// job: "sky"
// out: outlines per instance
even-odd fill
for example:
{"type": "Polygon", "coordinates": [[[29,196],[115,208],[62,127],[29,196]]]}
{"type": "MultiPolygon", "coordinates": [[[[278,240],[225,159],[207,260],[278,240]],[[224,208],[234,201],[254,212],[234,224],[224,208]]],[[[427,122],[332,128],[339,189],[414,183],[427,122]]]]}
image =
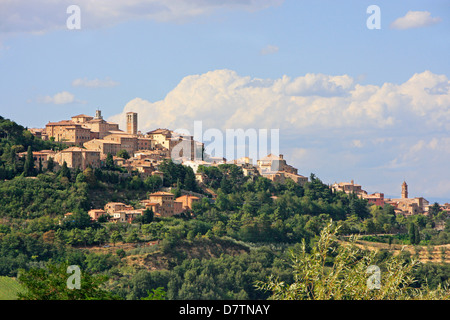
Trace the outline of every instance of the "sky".
{"type": "Polygon", "coordinates": [[[304,176],[314,174],[326,183],[354,181],[369,193],[382,192],[388,197],[400,197],[402,181],[408,182],[410,197],[425,197],[428,201],[450,202],[450,62],[450,2],[442,0],[419,1],[381,0],[304,1],[300,0],[133,0],[129,1],[107,0],[36,0],[0,0],[0,115],[27,127],[43,128],[47,122],[67,119],[78,114],[94,115],[98,108],[107,120],[118,122],[124,130],[125,112],[138,112],[139,131],[145,132],[158,128],[194,130],[194,123],[201,120],[203,132],[212,129],[225,134],[226,130],[279,130],[279,153],[304,176]]]}

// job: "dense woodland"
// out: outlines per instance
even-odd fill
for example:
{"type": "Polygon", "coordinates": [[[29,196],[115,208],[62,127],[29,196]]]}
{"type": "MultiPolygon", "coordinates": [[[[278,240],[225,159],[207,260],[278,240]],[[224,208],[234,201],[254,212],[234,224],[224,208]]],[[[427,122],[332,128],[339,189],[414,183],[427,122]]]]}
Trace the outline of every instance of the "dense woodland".
{"type": "MultiPolygon", "coordinates": [[[[341,192],[335,192],[312,173],[307,184],[303,187],[290,180],[281,185],[262,177],[245,177],[238,166],[225,164],[214,167],[199,167],[208,179],[207,186],[199,186],[191,168],[167,160],[158,169],[164,173],[164,180],[154,177],[143,179],[136,173],[130,176],[115,167],[110,155],[101,169],[72,170],[63,165],[60,169],[46,168],[33,162],[30,151],[65,147],[52,142],[36,139],[23,127],[7,119],[0,118],[0,276],[17,277],[19,272],[28,274],[60,264],[79,265],[86,273],[104,277],[103,288],[117,299],[141,299],[151,297],[153,292],[162,292],[167,299],[267,299],[271,294],[257,288],[254,283],[265,280],[272,275],[288,283],[294,281],[293,267],[289,259],[291,250],[297,250],[303,242],[307,251],[313,247],[320,232],[331,221],[341,226],[337,234],[341,237],[357,234],[383,242],[431,246],[450,243],[450,225],[445,214],[435,207],[429,216],[418,215],[406,218],[395,214],[393,208],[387,205],[383,208],[369,205],[366,200],[341,192]],[[101,208],[109,201],[120,201],[138,207],[139,201],[161,188],[169,188],[178,196],[185,190],[205,194],[201,201],[189,212],[170,218],[156,218],[150,211],[132,224],[116,224],[103,220],[92,222],[87,212],[93,208],[101,208]],[[28,150],[28,156],[19,160],[15,154],[28,150]],[[444,230],[437,231],[434,225],[445,222],[444,230]],[[115,248],[107,253],[92,248],[115,248]],[[119,244],[129,244],[133,249],[124,250],[119,244]],[[218,195],[214,202],[207,189],[218,195]],[[63,217],[68,211],[73,213],[69,219],[63,217]]],[[[427,282],[433,288],[447,280],[450,273],[448,263],[420,264],[414,271],[416,288],[427,282]]],[[[377,254],[376,259],[380,263],[390,257],[390,252],[384,251],[377,254]]],[[[406,253],[401,258],[408,262],[411,256],[406,253]]]]}

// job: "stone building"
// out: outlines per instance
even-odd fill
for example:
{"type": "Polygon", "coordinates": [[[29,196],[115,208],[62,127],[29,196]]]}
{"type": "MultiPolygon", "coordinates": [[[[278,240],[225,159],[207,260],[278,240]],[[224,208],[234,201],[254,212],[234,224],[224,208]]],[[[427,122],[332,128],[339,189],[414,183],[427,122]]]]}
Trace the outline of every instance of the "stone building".
{"type": "Polygon", "coordinates": [[[148,138],[154,141],[154,148],[159,149],[167,149],[169,153],[171,158],[176,161],[198,160],[202,160],[203,147],[203,143],[198,142],[194,140],[192,136],[183,135],[172,131],[168,129],[163,129],[159,128],[152,131],[147,132],[147,138],[148,138]]]}
{"type": "Polygon", "coordinates": [[[111,155],[115,155],[121,150],[126,150],[130,157],[133,157],[135,152],[142,150],[150,150],[153,148],[154,144],[152,140],[148,138],[140,137],[123,132],[119,131],[112,131],[107,135],[102,138],[104,139],[95,139],[88,141],[83,144],[84,147],[90,150],[95,150],[101,152],[102,155],[107,155],[109,152],[111,155]]]}
{"type": "MultiPolygon", "coordinates": [[[[40,162],[42,163],[42,167],[46,169],[49,158],[55,158],[56,152],[52,150],[43,150],[39,151],[32,151],[34,163],[35,168],[38,168],[40,162]]],[[[21,152],[16,155],[20,158],[26,158],[27,156],[27,152],[21,152]]]]}
{"type": "Polygon", "coordinates": [[[269,155],[258,160],[257,161],[257,165],[262,175],[263,174],[267,172],[276,172],[281,171],[293,174],[297,174],[298,170],[292,166],[288,165],[282,154],[278,156],[271,154],[269,154],[269,155]]]}
{"type": "Polygon", "coordinates": [[[149,199],[151,203],[157,203],[159,206],[159,210],[158,214],[163,217],[169,217],[175,215],[174,206],[175,199],[174,194],[167,192],[156,192],[149,195],[149,199]]]}
{"type": "Polygon", "coordinates": [[[182,209],[185,210],[192,210],[192,205],[195,203],[200,201],[200,198],[197,197],[192,195],[184,195],[177,198],[176,197],[176,202],[180,202],[182,205],[182,209]]]}
{"type": "Polygon", "coordinates": [[[65,143],[71,145],[76,145],[80,146],[84,143],[93,139],[101,139],[107,135],[112,131],[119,131],[119,126],[118,124],[105,121],[101,115],[101,111],[97,109],[95,117],[82,114],[71,117],[71,120],[64,120],[56,122],[47,122],[45,130],[45,134],[49,139],[53,137],[55,141],[65,143]]]}
{"type": "Polygon", "coordinates": [[[100,159],[100,152],[91,150],[84,149],[79,147],[70,147],[55,154],[54,160],[61,166],[65,160],[67,167],[72,168],[78,168],[82,170],[86,169],[89,166],[93,168],[99,168],[101,164],[100,159]]]}
{"type": "Polygon", "coordinates": [[[405,180],[402,184],[401,194],[401,198],[393,199],[387,199],[385,202],[391,205],[395,208],[397,213],[402,213],[405,215],[426,214],[428,210],[427,210],[429,205],[429,201],[422,197],[408,198],[408,186],[405,180]]]}
{"type": "Polygon", "coordinates": [[[51,122],[47,123],[46,128],[46,134],[50,139],[53,137],[55,141],[71,145],[82,145],[83,143],[92,139],[94,135],[90,129],[84,127],[80,124],[69,120],[63,120],[56,122],[51,122]]]}
{"type": "Polygon", "coordinates": [[[367,194],[367,192],[363,190],[361,185],[353,183],[355,182],[352,179],[350,183],[346,182],[334,183],[332,186],[332,188],[336,191],[340,191],[344,192],[348,194],[354,193],[358,195],[361,194],[367,194]]]}
{"type": "Polygon", "coordinates": [[[271,154],[258,160],[257,161],[257,168],[260,175],[269,179],[275,182],[284,183],[287,179],[291,179],[297,183],[303,186],[308,180],[308,178],[298,174],[298,170],[292,166],[288,165],[282,154],[278,156],[271,154]]]}
{"type": "Polygon", "coordinates": [[[367,200],[369,204],[371,204],[379,206],[384,207],[385,204],[384,193],[380,193],[376,192],[378,193],[368,194],[362,194],[362,198],[367,200]]]}
{"type": "Polygon", "coordinates": [[[88,213],[92,220],[96,221],[102,216],[107,215],[107,212],[105,210],[101,209],[91,209],[93,210],[89,210],[88,213]]]}
{"type": "Polygon", "coordinates": [[[101,155],[107,155],[109,152],[111,155],[115,155],[121,150],[121,146],[120,142],[110,140],[98,139],[94,139],[84,143],[83,145],[86,149],[100,152],[101,155]]]}
{"type": "Polygon", "coordinates": [[[121,202],[108,202],[104,207],[104,211],[105,211],[110,214],[112,214],[115,212],[130,210],[133,210],[133,207],[129,205],[127,205],[121,202]]]}

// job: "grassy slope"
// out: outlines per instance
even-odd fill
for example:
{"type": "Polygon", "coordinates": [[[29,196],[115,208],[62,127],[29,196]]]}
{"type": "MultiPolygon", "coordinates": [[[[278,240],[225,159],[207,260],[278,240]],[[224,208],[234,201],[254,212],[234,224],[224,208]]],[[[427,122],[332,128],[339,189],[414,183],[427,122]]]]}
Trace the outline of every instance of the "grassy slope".
{"type": "Polygon", "coordinates": [[[23,290],[21,286],[18,281],[14,278],[2,276],[0,276],[0,300],[16,300],[17,298],[17,293],[23,290]]]}

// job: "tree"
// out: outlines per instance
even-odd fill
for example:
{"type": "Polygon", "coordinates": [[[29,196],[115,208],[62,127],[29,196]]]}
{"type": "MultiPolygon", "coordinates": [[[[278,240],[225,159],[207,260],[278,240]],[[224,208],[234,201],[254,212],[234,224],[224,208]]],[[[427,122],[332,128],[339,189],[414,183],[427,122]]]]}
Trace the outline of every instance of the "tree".
{"type": "Polygon", "coordinates": [[[142,219],[142,223],[147,224],[152,222],[154,217],[154,213],[152,209],[147,208],[143,213],[142,219]]]}
{"type": "Polygon", "coordinates": [[[109,237],[109,235],[105,228],[100,228],[96,230],[94,238],[94,241],[101,245],[107,241],[108,241],[109,237]]]}
{"type": "Polygon", "coordinates": [[[105,168],[108,170],[112,170],[116,167],[115,166],[112,154],[110,153],[108,153],[105,161],[105,168]]]}
{"type": "Polygon", "coordinates": [[[38,172],[39,174],[43,172],[43,166],[42,159],[40,156],[38,164],[38,172]]]}
{"type": "Polygon", "coordinates": [[[63,224],[63,228],[68,229],[84,229],[90,226],[91,226],[91,218],[87,212],[82,211],[78,211],[76,212],[75,212],[71,215],[65,218],[63,224]]]}
{"type": "Polygon", "coordinates": [[[116,243],[120,241],[122,241],[122,236],[120,232],[116,230],[112,232],[110,238],[111,242],[113,242],[114,247],[116,243]]]}
{"type": "Polygon", "coordinates": [[[129,159],[130,157],[129,153],[124,149],[121,149],[121,150],[117,152],[116,156],[124,159],[129,159]]]}
{"type": "Polygon", "coordinates": [[[167,293],[165,292],[163,287],[159,287],[155,289],[152,289],[152,292],[148,291],[147,292],[148,296],[140,299],[143,300],[166,300],[167,298],[167,293]]]}
{"type": "Polygon", "coordinates": [[[61,178],[66,177],[70,182],[71,177],[71,173],[69,167],[68,169],[66,161],[64,161],[59,172],[59,175],[61,178]]]}
{"type": "Polygon", "coordinates": [[[421,238],[420,234],[420,230],[418,226],[416,226],[415,231],[415,243],[416,245],[420,244],[421,238]]]}
{"type": "Polygon", "coordinates": [[[51,172],[53,171],[54,167],[54,162],[53,157],[49,157],[47,161],[47,170],[51,172]]]}
{"type": "Polygon", "coordinates": [[[95,276],[81,270],[80,277],[81,289],[70,289],[68,285],[68,278],[71,276],[67,272],[69,264],[64,264],[56,265],[48,264],[46,268],[32,268],[28,270],[20,269],[19,272],[18,280],[25,289],[25,291],[18,294],[18,300],[117,300],[121,298],[99,287],[109,278],[103,275],[95,276]]]}
{"type": "Polygon", "coordinates": [[[162,186],[163,182],[161,178],[157,175],[153,175],[148,177],[144,180],[144,184],[149,191],[154,192],[160,188],[162,186]]]}
{"type": "Polygon", "coordinates": [[[94,188],[96,185],[97,187],[97,179],[92,168],[88,167],[83,171],[83,172],[86,181],[91,188],[94,188]]]}
{"type": "Polygon", "coordinates": [[[416,225],[414,223],[410,223],[408,228],[408,232],[409,240],[410,244],[412,245],[416,244],[416,225]]]}
{"type": "Polygon", "coordinates": [[[28,146],[27,154],[24,166],[24,176],[28,176],[27,177],[36,175],[35,174],[34,161],[34,159],[32,151],[31,146],[28,146]]]}
{"type": "Polygon", "coordinates": [[[221,180],[220,184],[220,188],[223,193],[227,194],[231,193],[232,189],[232,186],[226,175],[224,175],[221,180]]]}
{"type": "Polygon", "coordinates": [[[136,229],[132,229],[128,234],[125,239],[125,242],[130,243],[136,243],[140,241],[138,233],[136,229]]]}
{"type": "Polygon", "coordinates": [[[181,192],[181,184],[179,178],[176,185],[176,188],[172,189],[171,192],[172,193],[173,193],[175,198],[177,198],[181,196],[182,195],[181,192]]]}
{"type": "Polygon", "coordinates": [[[76,183],[82,183],[86,182],[86,176],[81,172],[77,174],[76,179],[76,183]]]}
{"type": "Polygon", "coordinates": [[[429,213],[431,217],[435,217],[440,213],[441,209],[440,205],[438,204],[440,203],[435,202],[429,209],[429,213]]]}
{"type": "Polygon", "coordinates": [[[306,248],[304,240],[299,252],[291,251],[294,281],[290,284],[278,280],[275,276],[271,276],[267,282],[260,281],[256,282],[258,289],[271,292],[271,299],[280,300],[357,300],[366,299],[375,300],[388,299],[395,300],[415,298],[422,299],[432,298],[437,299],[444,299],[449,297],[449,291],[441,288],[432,291],[427,288],[415,289],[411,287],[414,280],[413,272],[418,263],[415,259],[407,262],[397,256],[391,256],[384,261],[384,271],[379,283],[372,282],[372,275],[368,272],[375,264],[376,252],[364,252],[351,242],[347,245],[336,245],[336,235],[339,228],[331,222],[321,230],[319,238],[309,252],[306,248]],[[325,265],[330,259],[334,262],[330,267],[325,265]]]}
{"type": "Polygon", "coordinates": [[[190,167],[185,167],[184,183],[183,185],[184,189],[196,192],[197,191],[198,191],[197,183],[193,169],[190,167]]]}

